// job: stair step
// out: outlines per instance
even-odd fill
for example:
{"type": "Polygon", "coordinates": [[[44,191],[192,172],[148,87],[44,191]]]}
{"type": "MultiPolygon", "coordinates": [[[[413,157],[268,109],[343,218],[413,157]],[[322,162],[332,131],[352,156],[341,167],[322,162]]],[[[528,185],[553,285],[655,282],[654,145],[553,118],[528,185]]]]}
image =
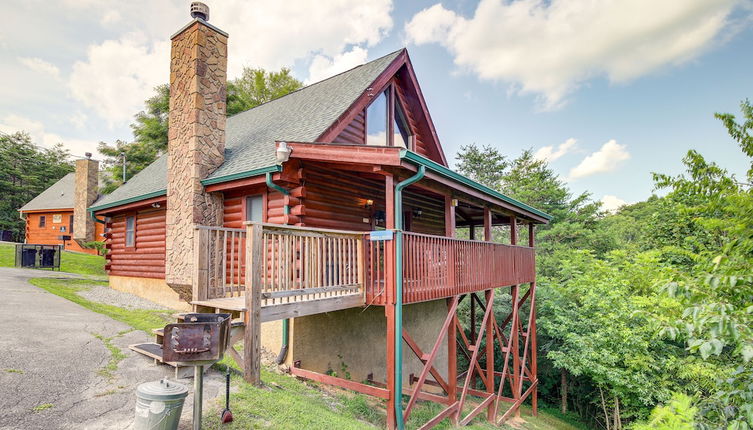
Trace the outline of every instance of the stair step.
{"type": "Polygon", "coordinates": [[[163,363],[162,352],[162,345],[157,343],[149,342],[150,343],[145,343],[129,345],[129,349],[156,360],[161,363],[163,363]]]}

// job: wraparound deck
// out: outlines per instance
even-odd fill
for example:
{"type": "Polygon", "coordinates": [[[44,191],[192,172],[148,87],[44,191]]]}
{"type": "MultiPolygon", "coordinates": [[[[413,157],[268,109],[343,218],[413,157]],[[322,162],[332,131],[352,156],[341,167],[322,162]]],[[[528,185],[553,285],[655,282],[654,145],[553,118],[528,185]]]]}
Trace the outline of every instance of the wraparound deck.
{"type": "MultiPolygon", "coordinates": [[[[247,284],[257,285],[261,321],[265,322],[362,306],[385,305],[391,301],[388,278],[394,277],[394,240],[373,240],[369,232],[318,229],[272,224],[250,224],[246,230],[197,226],[196,242],[198,261],[194,284],[194,306],[208,310],[242,313],[250,309],[245,294],[247,284]],[[246,267],[253,267],[249,275],[258,277],[258,282],[248,282],[246,267]],[[255,230],[258,239],[248,240],[255,230]]],[[[400,236],[403,243],[403,304],[442,299],[474,292],[535,281],[535,255],[534,248],[405,232],[400,236]]]]}

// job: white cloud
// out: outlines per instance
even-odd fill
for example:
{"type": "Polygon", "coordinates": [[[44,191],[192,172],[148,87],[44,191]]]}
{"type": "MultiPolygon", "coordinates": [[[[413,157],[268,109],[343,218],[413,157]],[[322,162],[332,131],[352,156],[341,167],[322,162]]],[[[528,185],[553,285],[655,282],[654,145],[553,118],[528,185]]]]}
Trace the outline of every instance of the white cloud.
{"type": "Polygon", "coordinates": [[[69,84],[73,97],[96,112],[112,126],[129,122],[135,113],[143,109],[143,101],[153,94],[153,87],[169,81],[169,41],[148,42],[142,33],[129,33],[116,40],[108,40],[100,44],[89,46],[86,61],[79,61],[74,64],[69,84]]]}
{"type": "Polygon", "coordinates": [[[56,79],[59,78],[60,72],[58,67],[53,64],[39,58],[31,57],[18,57],[18,61],[25,66],[31,70],[36,72],[45,74],[50,76],[56,79]]]}
{"type": "Polygon", "coordinates": [[[69,121],[78,129],[84,129],[89,116],[80,111],[77,111],[68,117],[69,121]]]}
{"type": "Polygon", "coordinates": [[[534,158],[548,162],[552,162],[560,158],[575,149],[577,141],[575,138],[568,138],[567,140],[559,145],[555,151],[554,145],[545,146],[536,151],[534,158]]]}
{"type": "MultiPolygon", "coordinates": [[[[384,0],[356,3],[345,0],[326,2],[259,0],[250,1],[228,0],[210,6],[210,23],[229,33],[228,50],[228,77],[232,78],[239,75],[243,65],[275,69],[301,61],[305,63],[311,61],[309,81],[365,62],[368,47],[380,42],[392,27],[392,0],[384,0]]],[[[181,24],[189,22],[188,6],[178,8],[174,3],[151,2],[143,5],[143,17],[133,17],[129,9],[138,6],[111,4],[112,10],[102,15],[102,22],[132,23],[135,18],[144,29],[89,46],[86,59],[74,63],[69,83],[73,97],[107,121],[111,127],[129,123],[135,113],[143,109],[143,101],[152,94],[155,86],[169,81],[169,41],[167,36],[181,26],[166,27],[182,16],[181,24]],[[164,18],[159,21],[161,31],[156,31],[150,11],[162,10],[164,18]]],[[[81,8],[89,0],[69,0],[81,8]]]]}
{"type": "Polygon", "coordinates": [[[350,69],[366,62],[368,53],[367,50],[358,46],[354,46],[351,50],[338,55],[332,58],[322,55],[318,55],[314,57],[309,67],[309,75],[307,79],[307,84],[319,81],[350,69]]]}
{"type": "Polygon", "coordinates": [[[92,141],[61,136],[47,131],[41,122],[17,115],[8,115],[0,119],[0,131],[6,133],[10,134],[21,131],[27,132],[30,136],[33,144],[47,148],[50,148],[58,143],[62,143],[64,147],[70,151],[73,156],[83,156],[85,152],[97,153],[97,142],[92,141]]]}
{"type": "Polygon", "coordinates": [[[620,208],[628,203],[624,200],[617,197],[613,195],[604,195],[601,201],[603,209],[610,213],[614,213],[620,208]]]}
{"type": "Polygon", "coordinates": [[[627,150],[626,145],[619,145],[616,140],[612,139],[607,142],[597,151],[592,153],[583,159],[580,164],[570,170],[569,179],[573,180],[600,173],[610,172],[618,168],[624,161],[628,160],[631,156],[627,150]]]}
{"type": "Polygon", "coordinates": [[[229,76],[237,76],[244,65],[250,65],[273,69],[291,65],[298,60],[307,61],[314,56],[321,55],[331,58],[344,54],[346,49],[354,45],[372,46],[381,41],[393,25],[391,14],[392,0],[377,0],[366,2],[354,2],[347,0],[337,0],[325,2],[313,2],[306,0],[285,1],[273,0],[255,0],[251,1],[224,1],[211,8],[210,22],[229,33],[229,76]]]}
{"type": "Polygon", "coordinates": [[[115,24],[119,22],[122,18],[122,17],[119,11],[112,9],[108,9],[110,10],[105,11],[101,18],[100,22],[103,26],[107,26],[115,24]]]}
{"type": "Polygon", "coordinates": [[[567,97],[588,79],[605,75],[612,83],[629,81],[668,65],[677,65],[696,57],[738,28],[731,23],[730,14],[742,0],[699,0],[671,1],[640,0],[626,1],[556,0],[521,0],[515,1],[481,0],[472,18],[466,18],[438,4],[418,12],[405,27],[409,41],[418,44],[437,43],[445,47],[454,57],[455,64],[476,74],[481,80],[509,82],[516,91],[535,94],[541,97],[542,109],[553,109],[563,105],[567,97]]]}

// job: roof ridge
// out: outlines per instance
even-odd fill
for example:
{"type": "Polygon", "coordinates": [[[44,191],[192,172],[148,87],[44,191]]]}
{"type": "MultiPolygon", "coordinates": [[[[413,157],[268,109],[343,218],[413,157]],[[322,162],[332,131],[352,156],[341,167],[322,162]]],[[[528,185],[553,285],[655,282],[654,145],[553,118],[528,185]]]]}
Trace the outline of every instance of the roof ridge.
{"type": "Polygon", "coordinates": [[[239,112],[227,117],[228,119],[271,103],[291,95],[310,88],[319,84],[327,81],[365,66],[383,59],[390,56],[406,50],[406,48],[404,47],[372,60],[355,66],[349,69],[302,87],[296,90],[277,98],[268,101],[243,111],[239,112]]]}

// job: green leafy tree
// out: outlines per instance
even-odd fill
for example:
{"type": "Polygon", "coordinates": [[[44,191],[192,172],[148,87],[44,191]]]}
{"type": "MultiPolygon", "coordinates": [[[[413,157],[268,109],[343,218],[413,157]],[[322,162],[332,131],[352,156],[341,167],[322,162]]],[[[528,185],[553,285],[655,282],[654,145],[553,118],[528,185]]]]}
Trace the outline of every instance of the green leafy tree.
{"type": "Polygon", "coordinates": [[[692,397],[679,393],[674,395],[672,399],[667,405],[661,406],[657,406],[652,412],[650,417],[647,421],[638,423],[631,428],[634,430],[695,430],[695,417],[699,409],[693,405],[692,397]]]}
{"type": "Polygon", "coordinates": [[[283,68],[276,72],[267,71],[261,68],[254,68],[244,67],[240,77],[228,82],[227,103],[227,112],[228,116],[244,111],[288,94],[301,88],[303,84],[292,76],[288,68],[283,68]]]}
{"type": "MultiPolygon", "coordinates": [[[[156,86],[154,95],[145,101],[145,110],[137,113],[131,127],[133,132],[134,140],[130,142],[118,140],[113,143],[99,142],[99,152],[104,155],[103,167],[107,173],[103,179],[103,192],[107,194],[123,184],[123,156],[126,161],[126,181],[166,152],[168,139],[169,85],[156,86]]],[[[289,69],[284,68],[277,72],[268,72],[263,69],[246,67],[239,78],[228,81],[227,102],[227,112],[228,116],[250,109],[301,88],[303,84],[292,76],[289,69]]]]}
{"type": "Polygon", "coordinates": [[[3,197],[0,201],[0,230],[9,230],[13,232],[16,240],[22,240],[24,232],[24,221],[19,218],[18,209],[73,170],[69,152],[59,144],[51,148],[40,148],[33,144],[28,133],[18,132],[10,135],[0,133],[0,193],[3,197]]]}

